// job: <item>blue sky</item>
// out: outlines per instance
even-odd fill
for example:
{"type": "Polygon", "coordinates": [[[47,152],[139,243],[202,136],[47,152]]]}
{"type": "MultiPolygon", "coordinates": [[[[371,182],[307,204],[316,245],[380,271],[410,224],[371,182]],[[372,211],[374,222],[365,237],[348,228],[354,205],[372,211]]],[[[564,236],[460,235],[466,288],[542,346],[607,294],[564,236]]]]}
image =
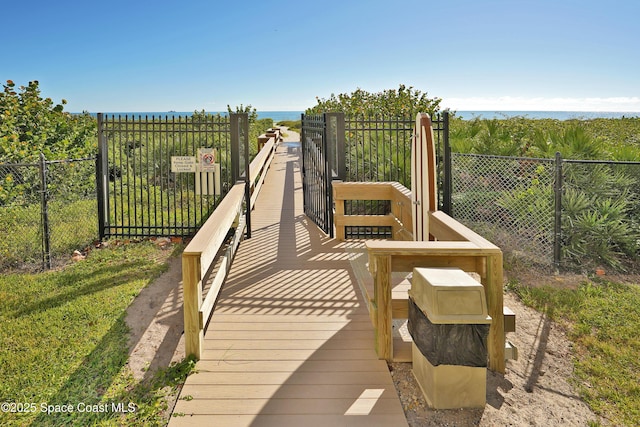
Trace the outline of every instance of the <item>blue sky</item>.
{"type": "Polygon", "coordinates": [[[67,111],[224,111],[228,105],[250,104],[260,110],[303,110],[334,93],[349,93],[359,87],[372,93],[406,84],[443,100],[441,105],[457,110],[525,110],[640,111],[640,0],[503,0],[285,1],[143,1],[39,1],[21,0],[2,5],[0,33],[4,52],[0,61],[0,81],[12,80],[19,86],[38,79],[43,96],[68,100],[67,111]]]}

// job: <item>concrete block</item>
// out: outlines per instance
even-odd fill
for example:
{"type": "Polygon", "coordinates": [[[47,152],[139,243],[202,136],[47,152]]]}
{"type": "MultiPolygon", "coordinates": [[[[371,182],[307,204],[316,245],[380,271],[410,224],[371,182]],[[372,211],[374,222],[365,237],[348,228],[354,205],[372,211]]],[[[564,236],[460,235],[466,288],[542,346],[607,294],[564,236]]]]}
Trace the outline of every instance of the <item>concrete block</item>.
{"type": "Polygon", "coordinates": [[[479,408],[484,408],[486,403],[486,368],[451,365],[444,365],[434,366],[423,356],[414,343],[412,346],[413,372],[416,379],[422,390],[428,404],[431,408],[436,409],[479,408]]]}
{"type": "Polygon", "coordinates": [[[510,341],[506,341],[505,344],[505,360],[518,360],[518,350],[516,346],[512,343],[510,341]]]}

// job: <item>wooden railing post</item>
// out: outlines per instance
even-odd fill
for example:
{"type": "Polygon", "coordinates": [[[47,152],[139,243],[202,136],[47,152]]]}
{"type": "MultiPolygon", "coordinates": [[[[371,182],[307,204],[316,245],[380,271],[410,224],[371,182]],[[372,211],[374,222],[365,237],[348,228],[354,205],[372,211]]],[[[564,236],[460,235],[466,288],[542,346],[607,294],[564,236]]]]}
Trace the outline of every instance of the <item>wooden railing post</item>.
{"type": "Polygon", "coordinates": [[[388,361],[393,361],[392,313],[391,274],[392,270],[391,263],[391,256],[387,255],[377,255],[373,257],[373,261],[371,266],[374,279],[374,307],[376,311],[375,319],[376,323],[375,327],[376,339],[376,349],[379,359],[384,359],[388,361]]]}
{"type": "Polygon", "coordinates": [[[345,213],[345,201],[341,194],[338,194],[338,189],[336,184],[342,183],[341,181],[334,181],[333,185],[334,201],[335,205],[334,222],[335,229],[336,235],[336,240],[340,241],[344,241],[346,238],[345,226],[343,221],[345,213]]]}
{"type": "Polygon", "coordinates": [[[185,349],[187,356],[193,355],[199,360],[201,356],[203,347],[203,331],[200,326],[199,312],[202,299],[202,290],[200,284],[200,257],[192,254],[183,254],[182,259],[183,293],[184,328],[185,340],[185,349]]]}
{"type": "Polygon", "coordinates": [[[487,300],[488,313],[492,320],[487,341],[489,358],[489,369],[495,372],[501,373],[505,373],[506,368],[505,353],[505,340],[503,302],[503,259],[502,252],[497,252],[487,256],[486,268],[487,270],[485,292],[487,300]]]}

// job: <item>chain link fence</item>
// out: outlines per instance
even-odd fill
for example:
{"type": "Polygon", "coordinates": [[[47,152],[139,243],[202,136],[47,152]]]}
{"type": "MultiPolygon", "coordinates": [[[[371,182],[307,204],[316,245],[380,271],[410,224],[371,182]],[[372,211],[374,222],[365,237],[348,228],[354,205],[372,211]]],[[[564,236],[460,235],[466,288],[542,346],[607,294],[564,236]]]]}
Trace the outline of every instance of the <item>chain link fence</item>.
{"type": "Polygon", "coordinates": [[[0,164],[0,247],[0,270],[15,269],[46,269],[69,260],[75,250],[81,250],[98,238],[97,206],[95,176],[95,158],[48,161],[42,155],[39,163],[0,164]]]}
{"type": "Polygon", "coordinates": [[[451,153],[452,196],[452,216],[503,249],[504,253],[533,265],[574,270],[591,270],[597,267],[608,267],[618,271],[637,270],[640,253],[640,162],[615,162],[561,159],[559,155],[554,159],[523,158],[451,153]]]}
{"type": "Polygon", "coordinates": [[[509,253],[515,253],[537,264],[551,264],[553,260],[554,228],[554,162],[546,159],[531,159],[452,153],[452,216],[509,253]]]}

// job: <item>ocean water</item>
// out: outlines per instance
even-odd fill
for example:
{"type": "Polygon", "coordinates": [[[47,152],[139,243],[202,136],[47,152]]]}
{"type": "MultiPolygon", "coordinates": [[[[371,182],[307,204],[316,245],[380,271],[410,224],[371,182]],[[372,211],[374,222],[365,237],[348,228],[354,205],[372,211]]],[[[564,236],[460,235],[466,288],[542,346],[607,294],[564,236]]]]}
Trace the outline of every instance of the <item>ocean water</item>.
{"type": "MultiPolygon", "coordinates": [[[[598,118],[609,118],[640,117],[640,112],[605,112],[555,111],[455,111],[455,115],[465,120],[471,120],[475,118],[486,119],[500,119],[516,117],[522,117],[530,119],[553,119],[560,120],[579,119],[586,120],[598,118]]],[[[194,112],[178,112],[172,111],[170,112],[108,112],[103,114],[110,115],[136,117],[143,116],[154,117],[186,117],[191,116],[194,112]]],[[[288,120],[300,120],[303,111],[257,111],[259,119],[270,118],[276,122],[288,120]]],[[[213,114],[221,114],[226,115],[228,112],[209,112],[213,114]]],[[[93,113],[91,115],[95,116],[97,114],[93,113]]]]}
{"type": "Polygon", "coordinates": [[[522,117],[530,119],[545,119],[566,120],[575,119],[586,120],[600,118],[610,118],[617,119],[627,117],[640,117],[640,112],[608,112],[604,111],[600,112],[561,111],[456,111],[455,115],[465,120],[471,120],[475,118],[488,119],[500,119],[516,117],[522,117]]]}

